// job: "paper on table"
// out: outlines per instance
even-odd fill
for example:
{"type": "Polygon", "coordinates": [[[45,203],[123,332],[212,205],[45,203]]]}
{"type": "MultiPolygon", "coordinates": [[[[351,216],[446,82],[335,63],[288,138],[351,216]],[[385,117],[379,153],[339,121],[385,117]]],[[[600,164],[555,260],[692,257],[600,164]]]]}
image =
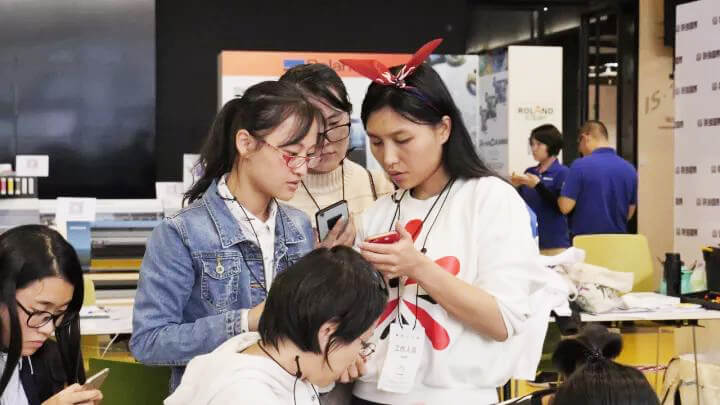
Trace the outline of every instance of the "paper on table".
{"type": "Polygon", "coordinates": [[[106,308],[93,305],[89,306],[83,306],[80,311],[80,318],[110,318],[110,313],[106,308]]]}
{"type": "Polygon", "coordinates": [[[648,310],[664,308],[671,308],[677,306],[680,302],[679,297],[675,297],[649,292],[632,292],[622,296],[623,303],[625,304],[625,309],[639,309],[648,310]]]}

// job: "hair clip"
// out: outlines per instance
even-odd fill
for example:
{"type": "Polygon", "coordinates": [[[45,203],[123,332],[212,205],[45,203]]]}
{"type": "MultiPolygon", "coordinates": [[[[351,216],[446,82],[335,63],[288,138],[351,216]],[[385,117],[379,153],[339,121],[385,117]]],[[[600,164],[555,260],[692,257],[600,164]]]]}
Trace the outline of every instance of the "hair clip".
{"type": "Polygon", "coordinates": [[[590,363],[594,363],[598,362],[603,359],[602,355],[599,351],[595,349],[590,349],[592,350],[588,350],[586,354],[586,358],[590,363]]]}
{"type": "Polygon", "coordinates": [[[412,56],[408,62],[404,64],[396,75],[393,75],[387,67],[379,61],[372,59],[340,59],[340,62],[344,64],[363,76],[368,78],[381,85],[392,86],[402,89],[411,86],[406,85],[405,79],[410,76],[439,45],[444,40],[439,38],[431,41],[425,44],[412,56]]]}

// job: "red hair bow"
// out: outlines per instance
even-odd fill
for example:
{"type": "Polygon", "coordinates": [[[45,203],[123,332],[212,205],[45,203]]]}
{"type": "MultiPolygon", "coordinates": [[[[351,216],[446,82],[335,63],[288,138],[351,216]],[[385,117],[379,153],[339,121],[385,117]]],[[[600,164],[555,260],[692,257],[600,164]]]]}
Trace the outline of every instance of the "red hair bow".
{"type": "Polygon", "coordinates": [[[399,88],[405,88],[405,79],[414,72],[417,67],[422,64],[427,57],[438,47],[443,40],[439,38],[431,41],[422,46],[400,70],[397,75],[393,75],[386,66],[376,60],[370,59],[340,59],[340,62],[344,64],[363,76],[367,77],[377,83],[384,85],[393,85],[399,88]]]}

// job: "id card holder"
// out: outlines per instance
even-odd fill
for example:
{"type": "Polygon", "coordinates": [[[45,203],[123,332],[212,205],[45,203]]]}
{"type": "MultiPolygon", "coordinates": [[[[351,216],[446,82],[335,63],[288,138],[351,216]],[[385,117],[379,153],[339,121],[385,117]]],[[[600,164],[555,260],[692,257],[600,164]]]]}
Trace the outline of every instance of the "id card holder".
{"type": "Polygon", "coordinates": [[[425,335],[424,328],[420,325],[400,327],[399,323],[395,322],[390,327],[388,348],[386,358],[378,380],[378,389],[383,391],[404,394],[410,392],[413,387],[422,357],[424,347],[425,335]]]}

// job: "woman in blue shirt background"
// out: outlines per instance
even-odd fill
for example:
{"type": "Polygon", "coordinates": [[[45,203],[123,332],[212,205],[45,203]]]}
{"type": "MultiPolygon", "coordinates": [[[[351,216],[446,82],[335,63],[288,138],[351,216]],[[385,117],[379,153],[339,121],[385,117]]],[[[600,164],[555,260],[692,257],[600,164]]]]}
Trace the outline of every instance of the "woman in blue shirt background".
{"type": "Polygon", "coordinates": [[[552,124],[544,124],[532,130],[529,140],[533,158],[540,164],[536,166],[527,168],[523,175],[512,174],[511,181],[522,197],[538,217],[539,243],[542,254],[555,254],[570,246],[569,230],[566,216],[562,214],[558,206],[558,198],[569,169],[558,161],[557,157],[563,145],[562,133],[552,124]]]}

